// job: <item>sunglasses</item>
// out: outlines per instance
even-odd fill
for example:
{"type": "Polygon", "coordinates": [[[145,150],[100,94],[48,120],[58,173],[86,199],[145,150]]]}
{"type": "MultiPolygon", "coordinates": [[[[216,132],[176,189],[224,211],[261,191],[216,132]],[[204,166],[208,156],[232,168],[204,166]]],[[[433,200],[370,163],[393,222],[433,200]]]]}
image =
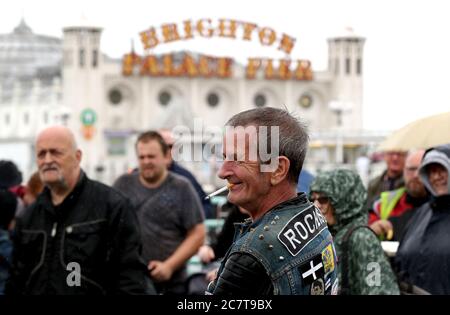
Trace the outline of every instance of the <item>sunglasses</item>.
{"type": "Polygon", "coordinates": [[[316,200],[321,204],[325,204],[329,202],[329,197],[323,196],[315,198],[310,198],[310,200],[313,204],[316,200]]]}

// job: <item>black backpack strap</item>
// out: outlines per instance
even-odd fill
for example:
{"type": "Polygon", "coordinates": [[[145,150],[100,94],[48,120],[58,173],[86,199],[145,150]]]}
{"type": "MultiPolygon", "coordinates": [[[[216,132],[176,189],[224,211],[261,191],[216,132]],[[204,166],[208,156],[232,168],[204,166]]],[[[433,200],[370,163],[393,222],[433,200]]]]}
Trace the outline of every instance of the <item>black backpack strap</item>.
{"type": "Polygon", "coordinates": [[[342,251],[340,259],[341,263],[341,269],[342,273],[341,276],[340,295],[350,295],[349,278],[349,242],[350,238],[354,231],[360,228],[366,228],[370,230],[376,236],[372,229],[366,225],[357,225],[349,228],[343,238],[342,245],[342,251]]]}

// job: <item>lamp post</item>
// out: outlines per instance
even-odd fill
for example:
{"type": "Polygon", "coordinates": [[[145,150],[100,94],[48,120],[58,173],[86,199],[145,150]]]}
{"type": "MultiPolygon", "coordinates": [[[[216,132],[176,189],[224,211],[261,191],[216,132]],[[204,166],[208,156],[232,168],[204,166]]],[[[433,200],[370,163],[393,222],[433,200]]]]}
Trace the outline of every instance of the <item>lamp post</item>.
{"type": "Polygon", "coordinates": [[[347,102],[339,100],[332,100],[329,104],[330,110],[334,112],[337,116],[336,141],[336,164],[343,164],[344,160],[344,155],[343,130],[344,128],[342,122],[342,116],[347,113],[351,111],[351,104],[347,102]]]}
{"type": "Polygon", "coordinates": [[[71,112],[69,108],[64,106],[61,106],[58,111],[57,119],[59,123],[60,123],[64,126],[68,126],[69,121],[71,117],[71,112]]]}

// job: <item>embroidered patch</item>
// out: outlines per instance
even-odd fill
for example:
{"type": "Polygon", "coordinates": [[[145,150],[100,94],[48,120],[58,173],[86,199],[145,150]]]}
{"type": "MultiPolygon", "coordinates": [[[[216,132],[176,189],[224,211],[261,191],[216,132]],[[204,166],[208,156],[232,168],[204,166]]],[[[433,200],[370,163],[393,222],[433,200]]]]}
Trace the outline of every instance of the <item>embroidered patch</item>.
{"type": "Polygon", "coordinates": [[[323,295],[325,294],[324,283],[323,279],[317,279],[312,283],[310,293],[312,295],[323,295]]]}
{"type": "Polygon", "coordinates": [[[329,244],[322,252],[322,261],[324,265],[324,270],[325,274],[327,274],[335,270],[334,258],[333,249],[331,244],[329,244]]]}
{"type": "Polygon", "coordinates": [[[283,228],[278,235],[279,240],[287,249],[292,256],[295,256],[327,227],[326,221],[318,208],[311,206],[291,218],[287,224],[283,228]]]}
{"type": "Polygon", "coordinates": [[[320,278],[323,278],[324,274],[324,270],[321,255],[319,254],[314,257],[309,261],[301,265],[300,266],[299,268],[301,276],[305,285],[311,284],[315,281],[320,278]]]}

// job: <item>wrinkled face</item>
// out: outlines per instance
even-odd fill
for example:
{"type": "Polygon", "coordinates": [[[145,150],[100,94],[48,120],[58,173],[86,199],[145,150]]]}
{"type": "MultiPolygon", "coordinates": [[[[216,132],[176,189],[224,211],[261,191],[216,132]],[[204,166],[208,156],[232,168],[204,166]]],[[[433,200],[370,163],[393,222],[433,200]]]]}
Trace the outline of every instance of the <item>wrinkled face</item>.
{"type": "Polygon", "coordinates": [[[67,183],[76,180],[77,172],[81,158],[81,151],[75,149],[72,142],[68,139],[58,134],[54,133],[52,134],[45,134],[39,137],[36,143],[37,161],[38,168],[41,180],[46,185],[51,186],[67,186],[67,183]]]}
{"type": "Polygon", "coordinates": [[[445,167],[439,164],[435,163],[428,165],[427,168],[427,172],[429,180],[430,183],[437,196],[449,194],[448,187],[448,172],[445,167]]]}
{"type": "Polygon", "coordinates": [[[168,159],[167,155],[164,155],[160,144],[157,140],[151,140],[148,142],[138,142],[137,147],[136,147],[139,166],[140,175],[142,179],[151,184],[158,182],[164,175],[167,167],[168,159]]]}
{"type": "Polygon", "coordinates": [[[388,172],[395,174],[401,174],[403,170],[405,163],[406,156],[406,152],[398,151],[389,151],[384,153],[384,158],[387,165],[388,172]]]}
{"type": "Polygon", "coordinates": [[[310,201],[313,202],[316,207],[319,208],[321,212],[327,221],[327,224],[331,226],[335,224],[336,223],[334,215],[334,209],[328,197],[324,194],[316,192],[312,192],[311,194],[310,201]]]}
{"type": "Polygon", "coordinates": [[[425,195],[426,193],[425,187],[420,179],[418,170],[420,166],[424,151],[420,151],[413,154],[408,157],[405,162],[404,175],[404,179],[406,188],[410,195],[414,197],[420,197],[425,195]]]}
{"type": "Polygon", "coordinates": [[[251,212],[255,209],[259,209],[261,205],[271,198],[270,191],[271,187],[270,180],[270,172],[261,172],[260,163],[257,158],[251,152],[251,146],[256,138],[256,128],[250,135],[241,130],[236,130],[226,133],[223,140],[223,155],[224,161],[218,175],[220,178],[228,180],[228,182],[234,184],[229,191],[228,196],[228,200],[232,203],[242,207],[251,212]]]}

